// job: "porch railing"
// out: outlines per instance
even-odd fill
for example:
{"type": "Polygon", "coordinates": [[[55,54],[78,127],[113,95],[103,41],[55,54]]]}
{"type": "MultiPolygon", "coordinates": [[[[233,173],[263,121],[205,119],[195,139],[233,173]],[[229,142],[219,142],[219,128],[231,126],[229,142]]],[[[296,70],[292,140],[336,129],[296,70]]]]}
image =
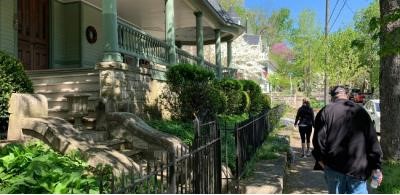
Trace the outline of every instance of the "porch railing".
{"type": "MultiPolygon", "coordinates": [[[[164,41],[160,40],[149,35],[145,32],[141,30],[126,22],[119,19],[117,33],[118,31],[118,45],[121,53],[147,60],[155,62],[160,64],[169,65],[168,52],[167,53],[169,46],[164,41]]],[[[190,54],[182,49],[176,48],[177,64],[197,64],[199,57],[190,54]]],[[[204,67],[214,72],[218,71],[216,65],[208,61],[204,61],[204,67]]],[[[222,72],[224,76],[233,76],[236,70],[231,68],[223,68],[222,72]]]]}
{"type": "Polygon", "coordinates": [[[177,48],[176,50],[177,54],[177,63],[180,64],[197,64],[197,62],[199,58],[199,57],[191,55],[191,54],[181,49],[177,48]]]}
{"type": "Polygon", "coordinates": [[[120,20],[118,23],[118,44],[121,51],[123,53],[140,58],[149,60],[161,64],[168,65],[168,58],[167,51],[169,46],[163,41],[159,40],[136,28],[134,26],[120,20]]]}

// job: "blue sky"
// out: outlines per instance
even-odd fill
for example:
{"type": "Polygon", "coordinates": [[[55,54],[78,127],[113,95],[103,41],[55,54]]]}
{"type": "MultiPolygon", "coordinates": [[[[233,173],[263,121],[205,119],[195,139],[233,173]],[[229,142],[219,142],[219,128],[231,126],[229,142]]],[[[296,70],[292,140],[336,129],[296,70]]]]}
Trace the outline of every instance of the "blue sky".
{"type": "MultiPolygon", "coordinates": [[[[302,10],[307,9],[314,10],[317,15],[317,21],[323,29],[325,21],[325,0],[245,0],[245,6],[249,8],[263,9],[268,14],[275,10],[279,10],[281,8],[286,8],[290,9],[292,18],[295,19],[299,14],[302,10]]],[[[330,31],[331,32],[337,31],[340,28],[344,28],[352,24],[354,13],[363,8],[367,7],[373,0],[330,0],[330,12],[332,12],[334,8],[337,1],[338,3],[331,19],[329,27],[331,26],[343,5],[343,8],[334,26],[330,31]],[[343,3],[346,2],[346,4],[343,3]]]]}

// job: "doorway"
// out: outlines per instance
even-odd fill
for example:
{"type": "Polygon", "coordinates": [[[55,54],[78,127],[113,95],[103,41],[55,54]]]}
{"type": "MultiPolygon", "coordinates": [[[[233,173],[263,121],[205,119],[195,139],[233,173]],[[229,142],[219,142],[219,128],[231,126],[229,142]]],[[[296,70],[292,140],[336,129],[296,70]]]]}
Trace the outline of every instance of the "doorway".
{"type": "Polygon", "coordinates": [[[32,70],[49,69],[49,0],[18,0],[18,56],[24,65],[25,70],[32,70]]]}

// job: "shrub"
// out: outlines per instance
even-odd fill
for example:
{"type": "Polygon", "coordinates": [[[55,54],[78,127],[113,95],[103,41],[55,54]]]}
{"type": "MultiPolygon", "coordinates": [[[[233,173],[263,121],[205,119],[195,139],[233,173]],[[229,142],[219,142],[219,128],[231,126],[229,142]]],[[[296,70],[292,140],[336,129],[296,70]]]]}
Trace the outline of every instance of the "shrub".
{"type": "Polygon", "coordinates": [[[249,113],[252,115],[256,115],[258,114],[263,110],[267,108],[266,105],[268,105],[265,98],[264,98],[262,93],[261,91],[261,87],[255,82],[251,80],[240,80],[241,83],[243,87],[243,90],[247,92],[249,94],[250,98],[250,104],[249,113]]]}
{"type": "Polygon", "coordinates": [[[191,146],[194,139],[194,133],[193,124],[191,123],[186,123],[178,121],[174,121],[156,120],[147,120],[146,122],[151,126],[163,132],[174,135],[181,139],[184,143],[190,146],[191,146]]]}
{"type": "Polygon", "coordinates": [[[165,100],[164,105],[166,109],[168,109],[171,114],[173,119],[176,119],[188,121],[193,119],[193,114],[195,114],[202,120],[208,120],[204,117],[214,117],[218,113],[224,112],[226,105],[226,99],[220,91],[212,86],[211,82],[215,78],[214,73],[200,66],[187,64],[179,64],[181,65],[176,65],[169,68],[166,74],[168,87],[169,90],[164,91],[161,98],[165,100]]]}
{"type": "Polygon", "coordinates": [[[229,104],[226,109],[226,114],[232,115],[233,114],[241,114],[245,112],[247,112],[248,108],[247,108],[250,102],[247,102],[247,98],[246,94],[244,94],[242,90],[242,86],[238,80],[232,79],[226,79],[226,78],[219,81],[215,81],[215,87],[223,91],[229,104]]]}
{"type": "Polygon", "coordinates": [[[8,103],[12,93],[17,93],[15,92],[24,93],[33,93],[33,88],[32,83],[24,71],[23,64],[13,57],[4,53],[0,51],[0,109],[0,116],[4,116],[7,115],[8,107],[8,103]]]}

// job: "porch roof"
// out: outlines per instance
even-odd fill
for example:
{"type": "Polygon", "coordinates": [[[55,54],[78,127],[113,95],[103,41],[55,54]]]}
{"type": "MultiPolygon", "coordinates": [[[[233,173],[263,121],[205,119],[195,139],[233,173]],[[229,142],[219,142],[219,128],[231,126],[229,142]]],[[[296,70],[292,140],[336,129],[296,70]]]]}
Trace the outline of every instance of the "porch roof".
{"type": "MultiPolygon", "coordinates": [[[[175,27],[176,41],[186,45],[196,45],[196,20],[194,12],[200,11],[203,12],[203,22],[204,40],[205,44],[215,44],[215,38],[214,29],[221,29],[221,41],[225,41],[236,38],[244,32],[244,28],[232,20],[227,12],[224,11],[215,0],[175,0],[175,27]]],[[[117,0],[118,17],[134,25],[160,40],[165,40],[165,5],[164,0],[117,0]]],[[[102,0],[84,0],[87,2],[101,9],[102,0]]]]}

